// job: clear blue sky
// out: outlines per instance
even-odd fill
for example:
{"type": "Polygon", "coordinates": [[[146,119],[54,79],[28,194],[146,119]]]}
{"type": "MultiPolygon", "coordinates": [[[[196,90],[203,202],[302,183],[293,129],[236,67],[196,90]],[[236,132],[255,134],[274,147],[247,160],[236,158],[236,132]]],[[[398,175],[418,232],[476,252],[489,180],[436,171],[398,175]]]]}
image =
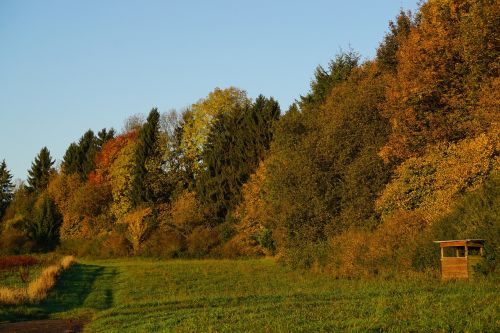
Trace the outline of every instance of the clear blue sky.
{"type": "Polygon", "coordinates": [[[59,162],[70,143],[77,140],[89,127],[95,131],[107,126],[121,130],[124,119],[135,113],[147,113],[155,105],[162,111],[183,108],[204,97],[216,87],[236,86],[247,91],[253,99],[260,93],[274,97],[280,102],[282,110],[307,91],[316,66],[327,64],[339,50],[351,47],[367,59],[372,58],[387,29],[388,21],[394,18],[401,8],[415,10],[418,0],[286,1],[261,0],[244,1],[226,0],[175,1],[49,0],[0,0],[0,160],[5,159],[15,178],[26,179],[32,160],[44,145],[59,162]]]}

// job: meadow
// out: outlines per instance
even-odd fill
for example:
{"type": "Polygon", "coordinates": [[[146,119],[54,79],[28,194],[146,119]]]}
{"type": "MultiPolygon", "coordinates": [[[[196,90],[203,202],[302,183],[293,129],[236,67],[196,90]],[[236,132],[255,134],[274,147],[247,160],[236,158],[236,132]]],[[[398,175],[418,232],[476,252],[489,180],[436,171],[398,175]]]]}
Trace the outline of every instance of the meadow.
{"type": "Polygon", "coordinates": [[[334,279],[324,274],[288,270],[270,259],[250,260],[176,260],[121,259],[117,260],[81,260],[64,272],[46,300],[38,304],[15,306],[0,306],[0,322],[48,318],[87,318],[86,332],[234,332],[369,331],[420,331],[457,332],[498,331],[500,327],[498,280],[485,280],[472,283],[462,282],[443,283],[435,279],[365,280],[334,279]]]}

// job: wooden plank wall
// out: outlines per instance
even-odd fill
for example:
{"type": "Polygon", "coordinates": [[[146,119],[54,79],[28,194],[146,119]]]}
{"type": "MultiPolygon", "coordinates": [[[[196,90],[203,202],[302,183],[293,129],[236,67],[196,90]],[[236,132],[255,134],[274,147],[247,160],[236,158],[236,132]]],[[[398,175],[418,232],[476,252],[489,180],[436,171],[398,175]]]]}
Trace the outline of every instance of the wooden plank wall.
{"type": "Polygon", "coordinates": [[[442,276],[443,280],[456,279],[468,279],[468,263],[467,258],[463,257],[457,258],[450,257],[446,257],[441,259],[442,269],[442,276]]]}
{"type": "Polygon", "coordinates": [[[475,275],[474,266],[483,261],[484,259],[480,256],[469,256],[468,259],[468,269],[469,279],[472,280],[473,280],[475,275]]]}

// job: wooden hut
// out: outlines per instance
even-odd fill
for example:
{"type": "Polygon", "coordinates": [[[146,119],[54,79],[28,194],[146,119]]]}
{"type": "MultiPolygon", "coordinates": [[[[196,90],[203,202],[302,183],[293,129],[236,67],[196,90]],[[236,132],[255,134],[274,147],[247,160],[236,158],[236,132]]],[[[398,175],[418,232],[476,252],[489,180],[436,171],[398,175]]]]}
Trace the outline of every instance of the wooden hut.
{"type": "Polygon", "coordinates": [[[473,266],[477,264],[483,260],[484,252],[484,239],[466,239],[464,240],[456,240],[434,241],[440,245],[441,253],[441,274],[442,280],[459,279],[466,279],[471,280],[474,276],[474,271],[473,266]]]}

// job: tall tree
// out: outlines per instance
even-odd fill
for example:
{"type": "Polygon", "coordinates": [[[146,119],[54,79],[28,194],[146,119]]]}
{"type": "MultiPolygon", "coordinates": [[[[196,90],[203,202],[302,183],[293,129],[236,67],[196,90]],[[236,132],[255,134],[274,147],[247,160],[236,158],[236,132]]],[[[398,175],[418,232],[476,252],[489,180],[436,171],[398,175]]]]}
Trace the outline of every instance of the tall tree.
{"type": "Polygon", "coordinates": [[[401,10],[395,22],[391,21],[389,23],[389,31],[385,36],[383,41],[377,50],[377,56],[376,58],[379,65],[382,69],[392,72],[396,72],[398,60],[397,57],[397,53],[403,43],[406,39],[411,29],[415,24],[411,12],[405,12],[401,10]]]}
{"type": "Polygon", "coordinates": [[[113,128],[108,131],[105,127],[96,136],[92,130],[88,130],[79,140],[78,143],[74,143],[70,144],[63,158],[63,169],[65,174],[69,175],[77,173],[82,181],[86,180],[91,172],[95,170],[95,159],[96,155],[102,148],[103,144],[113,138],[115,133],[113,128]]]}
{"type": "Polygon", "coordinates": [[[183,131],[183,135],[182,146],[188,159],[196,163],[192,166],[198,171],[201,167],[203,150],[208,138],[212,124],[219,114],[231,112],[237,107],[245,107],[250,105],[250,101],[247,96],[245,91],[239,89],[234,87],[223,89],[217,88],[213,91],[205,98],[199,101],[191,106],[190,116],[185,123],[183,131]]]}
{"type": "Polygon", "coordinates": [[[13,196],[13,191],[12,176],[7,168],[5,160],[4,159],[0,165],[0,220],[1,220],[7,207],[12,200],[13,196]]]}
{"type": "Polygon", "coordinates": [[[55,162],[50,156],[50,152],[47,147],[43,147],[39,153],[35,158],[30,170],[28,170],[28,187],[31,191],[36,192],[43,191],[47,187],[49,180],[50,173],[53,171],[52,167],[55,162]]]}
{"type": "Polygon", "coordinates": [[[36,244],[39,249],[44,250],[54,248],[59,239],[59,228],[62,222],[62,218],[54,202],[52,201],[47,193],[43,193],[40,198],[35,211],[32,221],[28,222],[27,229],[29,236],[36,244]]]}
{"type": "Polygon", "coordinates": [[[315,71],[314,78],[311,83],[311,91],[306,95],[301,97],[299,102],[301,109],[317,108],[322,103],[323,103],[333,87],[338,84],[346,80],[353,68],[357,67],[359,60],[359,54],[352,50],[347,51],[349,52],[342,52],[339,54],[329,63],[328,70],[324,69],[322,66],[318,66],[315,71]]]}
{"type": "Polygon", "coordinates": [[[227,215],[239,202],[241,198],[241,187],[255,170],[269,148],[274,124],[281,112],[278,103],[274,100],[259,96],[253,105],[242,107],[236,106],[231,112],[219,114],[211,128],[203,154],[203,170],[198,180],[198,190],[201,198],[210,210],[211,215],[216,223],[223,221],[227,215]]]}
{"type": "Polygon", "coordinates": [[[162,168],[162,155],[159,145],[160,133],[159,135],[160,119],[160,115],[157,108],[153,108],[150,112],[146,121],[139,132],[135,154],[135,160],[134,181],[132,191],[132,202],[136,205],[143,203],[151,203],[155,202],[159,199],[159,195],[154,188],[161,180],[162,168]]]}
{"type": "Polygon", "coordinates": [[[397,71],[389,82],[386,94],[387,100],[384,104],[385,114],[390,120],[392,131],[388,143],[382,150],[381,154],[387,159],[400,160],[426,153],[427,146],[447,142],[452,143],[477,135],[480,129],[475,118],[474,111],[481,95],[479,91],[498,78],[500,58],[498,47],[500,32],[499,6],[498,1],[444,0],[442,1],[429,1],[422,5],[416,26],[412,27],[397,53],[397,71]]]}
{"type": "Polygon", "coordinates": [[[98,132],[96,140],[97,140],[97,145],[99,149],[100,150],[104,144],[105,143],[110,140],[114,138],[116,133],[115,132],[114,128],[110,128],[108,131],[106,128],[103,128],[102,130],[98,132]]]}

